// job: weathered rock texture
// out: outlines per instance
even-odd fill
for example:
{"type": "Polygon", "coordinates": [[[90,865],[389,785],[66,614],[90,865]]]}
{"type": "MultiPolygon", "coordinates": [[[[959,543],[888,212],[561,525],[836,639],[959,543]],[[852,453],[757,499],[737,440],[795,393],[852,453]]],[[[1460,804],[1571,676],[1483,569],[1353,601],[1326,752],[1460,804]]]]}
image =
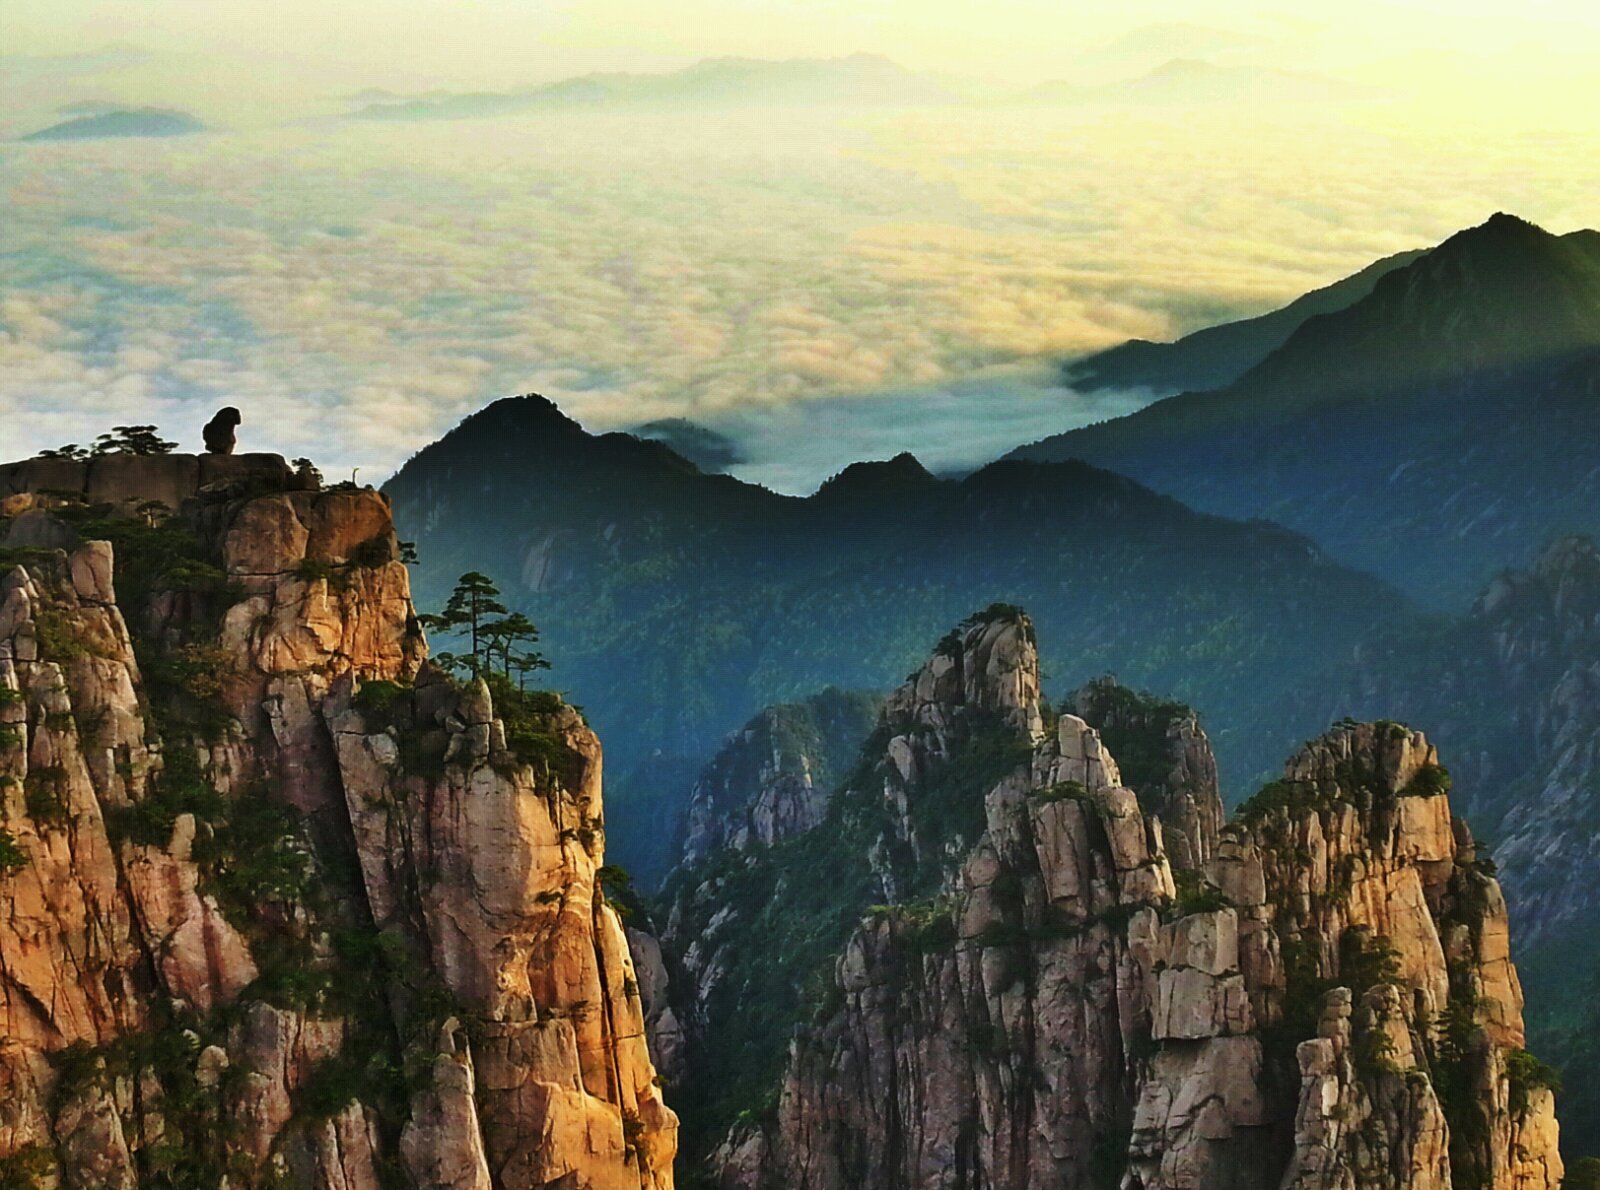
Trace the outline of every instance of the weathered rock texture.
{"type": "MultiPolygon", "coordinates": [[[[1308,745],[1232,823],[1212,833],[1205,815],[1190,819],[1198,868],[1176,881],[1158,817],[1145,813],[1097,731],[1073,714],[1050,721],[1040,704],[1031,625],[1009,608],[973,620],[890,699],[856,777],[835,795],[830,815],[855,802],[881,829],[857,860],[876,905],[845,937],[819,994],[788,1019],[796,1021],[771,1107],[744,1112],[709,1156],[714,1178],[724,1187],[1086,1187],[1162,1188],[1557,1187],[1561,1176],[1552,1099],[1522,1052],[1522,1008],[1500,890],[1450,809],[1434,750],[1420,734],[1391,724],[1346,724],[1308,745]],[[934,838],[925,801],[945,796],[952,775],[979,780],[981,829],[954,848],[934,838]],[[1011,741],[986,772],[971,767],[975,725],[1011,741]]],[[[773,928],[782,913],[744,898],[751,884],[793,897],[781,851],[708,868],[698,886],[679,876],[675,925],[712,918],[711,930],[667,936],[686,953],[704,1037],[730,1026],[728,984],[740,979],[741,923],[773,928]],[[767,861],[780,869],[764,887],[749,874],[767,861]]],[[[1209,772],[1201,736],[1177,730],[1169,740],[1172,782],[1155,793],[1164,801],[1209,772]]],[[[834,817],[806,840],[835,831],[834,817]]],[[[848,887],[842,866],[826,877],[848,887]]]]}
{"type": "MultiPolygon", "coordinates": [[[[158,502],[171,514],[209,485],[254,484],[285,489],[294,483],[293,473],[281,455],[262,453],[232,455],[202,454],[137,455],[115,452],[84,461],[66,459],[38,458],[0,465],[0,499],[44,493],[74,494],[91,503],[113,505],[130,512],[158,502]]],[[[20,504],[0,515],[14,515],[28,505],[20,504]]]]}
{"type": "Polygon", "coordinates": [[[1600,570],[1600,552],[1589,538],[1567,537],[1553,542],[1528,572],[1505,571],[1487,586],[1468,616],[1433,637],[1376,641],[1358,656],[1356,680],[1340,701],[1365,713],[1400,707],[1411,720],[1427,723],[1451,756],[1457,804],[1493,839],[1520,940],[1526,945],[1568,942],[1594,928],[1591,890],[1600,878],[1600,570]]]}
{"type": "Polygon", "coordinates": [[[521,718],[516,749],[482,684],[461,687],[429,669],[386,499],[370,489],[317,490],[273,456],[124,457],[81,463],[41,460],[0,469],[6,551],[0,551],[0,1183],[51,1186],[226,1185],[670,1188],[676,1124],[655,1086],[628,939],[596,882],[603,846],[599,743],[575,712],[552,697],[521,718]],[[23,518],[42,547],[13,540],[23,518]]]}
{"type": "Polygon", "coordinates": [[[1498,854],[1508,885],[1516,890],[1514,914],[1520,930],[1531,939],[1557,938],[1571,926],[1593,923],[1589,894],[1600,879],[1600,824],[1596,818],[1600,772],[1600,553],[1589,538],[1566,538],[1551,544],[1531,573],[1501,575],[1476,604],[1473,616],[1491,636],[1500,679],[1509,691],[1503,705],[1517,709],[1515,721],[1505,726],[1519,734],[1521,760],[1533,770],[1519,774],[1502,765],[1499,781],[1522,777],[1522,797],[1505,800],[1497,828],[1498,854]]]}
{"type": "MultiPolygon", "coordinates": [[[[451,1001],[477,1021],[470,1047],[459,1031],[434,1064],[464,1058],[467,1070],[476,1069],[472,1098],[448,1110],[429,1101],[429,1113],[477,1117],[488,1166],[505,1186],[577,1186],[670,1188],[677,1121],[662,1100],[647,1049],[638,980],[620,918],[606,903],[597,878],[604,848],[599,743],[575,710],[552,709],[539,726],[552,746],[545,762],[531,765],[507,746],[505,731],[482,681],[461,690],[425,670],[406,708],[390,707],[391,725],[383,729],[341,696],[325,703],[373,922],[423,953],[451,1001]],[[402,760],[398,739],[434,731],[440,772],[426,761],[402,760]]],[[[435,1137],[425,1165],[434,1169],[442,1137],[435,1137]]],[[[423,1146],[420,1123],[413,1131],[413,1149],[423,1146]]]]}
{"type": "Polygon", "coordinates": [[[1136,792],[1144,812],[1161,820],[1166,851],[1176,869],[1199,869],[1212,859],[1225,816],[1216,763],[1210,743],[1194,711],[1183,705],[1139,695],[1106,678],[1090,683],[1072,696],[1069,708],[1095,727],[1121,757],[1125,783],[1136,792]]]}
{"type": "Polygon", "coordinates": [[[1488,584],[1468,615],[1453,623],[1380,635],[1356,655],[1349,689],[1334,692],[1338,713],[1393,714],[1424,726],[1450,759],[1453,804],[1494,846],[1529,995],[1528,1027],[1534,1048],[1563,1070],[1562,1135],[1569,1157],[1600,1152],[1600,1034],[1596,1026],[1596,981],[1600,976],[1600,949],[1592,945],[1600,914],[1593,890],[1600,877],[1600,553],[1591,539],[1570,536],[1552,542],[1528,571],[1505,571],[1488,584]]]}

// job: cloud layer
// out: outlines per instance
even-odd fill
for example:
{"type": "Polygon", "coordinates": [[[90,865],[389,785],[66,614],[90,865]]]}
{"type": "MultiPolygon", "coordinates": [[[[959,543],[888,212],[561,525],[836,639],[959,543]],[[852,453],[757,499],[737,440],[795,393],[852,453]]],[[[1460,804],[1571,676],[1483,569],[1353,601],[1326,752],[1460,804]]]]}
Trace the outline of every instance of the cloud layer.
{"type": "Polygon", "coordinates": [[[1579,131],[1491,146],[1401,136],[1386,115],[1276,124],[1224,111],[1194,114],[976,108],[850,116],[827,112],[548,116],[426,125],[312,124],[166,140],[1,147],[0,454],[14,456],[92,436],[115,422],[154,421],[191,448],[215,405],[240,405],[246,446],[317,457],[333,475],[357,467],[374,480],[495,395],[540,390],[597,430],[679,415],[735,430],[759,449],[754,474],[800,488],[858,456],[911,447],[950,467],[1124,407],[1086,404],[1044,382],[1046,361],[1136,336],[1159,337],[1271,306],[1397,249],[1422,245],[1505,207],[1561,230],[1596,220],[1586,205],[1600,188],[1600,136],[1579,131]],[[805,462],[780,465],[790,428],[805,462]]]}

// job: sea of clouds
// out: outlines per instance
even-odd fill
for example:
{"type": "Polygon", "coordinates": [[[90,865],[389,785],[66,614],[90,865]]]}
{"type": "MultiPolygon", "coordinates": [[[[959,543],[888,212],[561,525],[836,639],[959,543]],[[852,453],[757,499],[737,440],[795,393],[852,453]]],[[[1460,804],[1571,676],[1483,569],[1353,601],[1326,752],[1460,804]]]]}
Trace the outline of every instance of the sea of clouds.
{"type": "MultiPolygon", "coordinates": [[[[1058,361],[1135,336],[1160,338],[1270,307],[1398,249],[1424,245],[1504,207],[1563,230],[1580,225],[1600,177],[1599,135],[1578,129],[1485,152],[1481,143],[1402,135],[1380,111],[1363,117],[1232,113],[994,107],[898,112],[551,113],[493,120],[397,125],[321,118],[165,140],[0,144],[0,456],[19,457],[129,422],[154,422],[191,449],[215,406],[240,406],[244,447],[315,456],[329,474],[379,480],[466,415],[501,394],[541,391],[595,431],[684,416],[738,438],[749,460],[739,473],[786,491],[804,491],[854,459],[914,450],[933,470],[968,469],[1019,443],[1135,408],[1148,394],[1080,395],[1060,386],[1058,361]]],[[[2,131],[12,137],[48,116],[13,111],[2,131]]]]}

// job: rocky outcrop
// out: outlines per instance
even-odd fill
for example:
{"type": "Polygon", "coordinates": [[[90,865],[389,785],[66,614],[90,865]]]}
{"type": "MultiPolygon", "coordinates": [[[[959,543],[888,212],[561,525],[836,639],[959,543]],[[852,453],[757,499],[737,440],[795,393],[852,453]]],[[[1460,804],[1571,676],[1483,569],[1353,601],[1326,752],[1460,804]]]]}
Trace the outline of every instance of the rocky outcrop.
{"type": "MultiPolygon", "coordinates": [[[[707,1145],[713,1176],[724,1187],[1124,1186],[1124,1190],[1263,1186],[1556,1188],[1561,1178],[1552,1102],[1537,1063],[1522,1052],[1522,1005],[1499,887],[1448,806],[1446,777],[1425,737],[1392,724],[1344,724],[1304,748],[1225,828],[1193,832],[1210,854],[1176,878],[1159,817],[1147,815],[1099,733],[1074,714],[1050,721],[1038,700],[1031,627],[1003,608],[974,620],[890,698],[854,781],[835,793],[827,825],[806,839],[840,837],[860,850],[826,868],[836,887],[864,887],[881,900],[844,933],[818,988],[792,1007],[775,1091],[707,1145]],[[955,784],[983,810],[979,831],[934,839],[955,784]],[[988,724],[995,764],[974,766],[970,725],[988,724]],[[850,835],[851,809],[878,829],[850,835]]],[[[716,869],[680,907],[679,923],[700,920],[713,893],[723,900],[690,943],[701,1031],[710,1038],[753,1007],[728,991],[747,986],[741,928],[783,931],[795,876],[777,855],[745,857],[743,869],[716,869]]],[[[1193,738],[1179,727],[1157,753],[1184,788],[1193,738]]]]}
{"type": "Polygon", "coordinates": [[[123,805],[143,795],[151,764],[138,699],[138,668],[127,631],[106,578],[95,573],[108,556],[104,548],[92,547],[35,573],[14,567],[0,581],[0,791],[10,858],[0,908],[0,1029],[14,1062],[27,1063],[26,1052],[107,1040],[142,1023],[145,1012],[132,975],[141,955],[104,814],[105,807],[123,805]]]}
{"type": "Polygon", "coordinates": [[[1589,891],[1600,878],[1600,826],[1596,826],[1596,778],[1600,776],[1600,552],[1588,538],[1565,538],[1552,543],[1530,574],[1503,574],[1487,590],[1474,607],[1474,618],[1490,636],[1497,668],[1524,743],[1518,758],[1533,771],[1496,773],[1501,781],[1522,777],[1525,795],[1501,805],[1497,852],[1508,886],[1515,890],[1514,911],[1520,929],[1532,940],[1559,936],[1583,915],[1589,891]]]}
{"type": "Polygon", "coordinates": [[[1355,663],[1356,676],[1340,707],[1368,713],[1392,707],[1428,727],[1452,756],[1453,800],[1493,839],[1520,938],[1530,945],[1559,941],[1588,922],[1587,891],[1600,876],[1600,830],[1596,826],[1596,779],[1600,774],[1600,553],[1589,538],[1567,537],[1553,542],[1528,572],[1504,571],[1487,586],[1463,620],[1428,632],[1375,641],[1364,648],[1355,663]]]}
{"type": "MultiPolygon", "coordinates": [[[[558,704],[520,726],[543,741],[539,763],[513,749],[483,682],[460,689],[426,670],[405,705],[391,703],[381,726],[352,704],[348,687],[323,707],[334,736],[347,807],[375,926],[407,940],[435,972],[449,1001],[476,1022],[470,1047],[459,1032],[433,1062],[454,1064],[460,1052],[475,1070],[471,1102],[456,1094],[450,1108],[430,1089],[422,1118],[478,1117],[487,1161],[502,1186],[542,1186],[568,1179],[593,1187],[671,1187],[677,1119],[662,1101],[646,1045],[638,979],[620,918],[606,902],[597,878],[603,852],[599,743],[574,710],[558,704]],[[437,757],[402,758],[401,741],[431,734],[437,757]]],[[[413,1150],[437,1149],[414,1112],[413,1150]]]]}
{"type": "Polygon", "coordinates": [[[0,1179],[40,1185],[270,1184],[367,1189],[402,1179],[421,1186],[671,1187],[675,1129],[646,1052],[638,986],[622,927],[596,881],[604,850],[599,745],[575,711],[548,695],[535,714],[519,703],[512,747],[488,691],[429,670],[386,499],[370,489],[320,489],[272,456],[111,456],[84,463],[45,459],[5,468],[0,582],[0,1179]],[[44,546],[14,541],[21,520],[44,546]]]}
{"type": "Polygon", "coordinates": [[[629,925],[627,931],[628,945],[635,967],[649,1053],[656,1068],[664,1079],[674,1081],[682,1077],[686,1068],[688,1039],[683,1021],[684,1009],[675,993],[675,983],[669,971],[660,941],[653,933],[629,925]]]}
{"type": "Polygon", "coordinates": [[[1225,816],[1215,755],[1195,712],[1187,706],[1134,693],[1108,676],[1088,684],[1070,696],[1068,706],[1096,728],[1122,760],[1125,781],[1136,792],[1146,813],[1161,820],[1166,850],[1175,869],[1199,869],[1212,859],[1225,816]]]}
{"type": "Polygon", "coordinates": [[[1479,861],[1466,825],[1450,813],[1447,778],[1426,738],[1397,724],[1351,724],[1310,743],[1287,764],[1285,780],[1256,794],[1225,831],[1213,871],[1219,887],[1235,902],[1253,941],[1241,951],[1243,969],[1262,1018],[1292,1036],[1316,1030],[1296,1051],[1302,1082],[1291,1184],[1317,1187],[1355,1184],[1537,1186],[1559,1184],[1552,1101],[1537,1085],[1538,1073],[1507,1078],[1507,1064],[1526,1070],[1521,989],[1510,955],[1506,905],[1491,869],[1479,861]],[[1534,1137],[1532,1151],[1516,1152],[1506,1138],[1513,1132],[1534,1137]],[[1525,1082],[1512,1108],[1506,1088],[1520,1078],[1525,1082]]]}
{"type": "Polygon", "coordinates": [[[1528,1028],[1535,1048],[1561,1068],[1565,1092],[1562,1105],[1563,1140],[1571,1156],[1600,1152],[1600,1049],[1590,1023],[1597,966],[1590,940],[1598,923],[1591,890],[1600,878],[1600,553],[1588,538],[1568,537],[1554,541],[1528,571],[1505,571],[1488,584],[1469,614],[1453,623],[1380,635],[1356,656],[1352,685],[1341,697],[1336,713],[1397,714],[1424,726],[1450,758],[1453,804],[1492,844],[1529,990],[1528,1028]]]}
{"type": "MultiPolygon", "coordinates": [[[[296,475],[280,455],[261,453],[234,455],[206,454],[200,455],[178,454],[150,455],[111,453],[85,460],[38,458],[0,465],[0,498],[20,497],[0,515],[17,516],[43,494],[76,496],[93,505],[109,505],[130,513],[147,511],[157,504],[167,513],[177,512],[185,502],[200,495],[203,489],[229,485],[284,489],[296,485],[296,475]]],[[[0,545],[21,544],[0,540],[0,545]]]]}
{"type": "Polygon", "coordinates": [[[730,737],[696,781],[685,816],[682,862],[694,865],[724,846],[741,851],[753,846],[768,846],[812,829],[825,818],[828,797],[872,727],[880,702],[874,697],[830,689],[799,703],[766,708],[730,737]]]}
{"type": "MultiPolygon", "coordinates": [[[[1158,832],[1145,822],[1092,731],[1080,719],[1065,715],[1026,767],[1001,780],[985,801],[988,829],[957,875],[952,891],[928,902],[890,909],[850,938],[835,974],[843,1004],[834,1016],[797,1038],[763,1165],[778,1182],[798,1177],[817,1186],[1089,1185],[1096,1151],[1115,1145],[1128,1120],[1124,1054],[1141,1025],[1124,1019],[1124,1003],[1153,1002],[1159,922],[1153,909],[1127,927],[1114,910],[1123,903],[1157,903],[1174,890],[1158,832]],[[1124,930],[1140,931],[1148,948],[1142,965],[1128,944],[1124,930]],[[1099,849],[1086,848],[1091,820],[1105,828],[1099,849]],[[1075,1162],[1083,1181],[1062,1180],[1075,1162]],[[1104,798],[1105,818],[1090,808],[1104,798]]],[[[1161,1025],[1186,1034],[1197,1005],[1169,1004],[1161,1025]]],[[[1236,1010],[1249,1011],[1241,991],[1232,998],[1236,1010]]]]}

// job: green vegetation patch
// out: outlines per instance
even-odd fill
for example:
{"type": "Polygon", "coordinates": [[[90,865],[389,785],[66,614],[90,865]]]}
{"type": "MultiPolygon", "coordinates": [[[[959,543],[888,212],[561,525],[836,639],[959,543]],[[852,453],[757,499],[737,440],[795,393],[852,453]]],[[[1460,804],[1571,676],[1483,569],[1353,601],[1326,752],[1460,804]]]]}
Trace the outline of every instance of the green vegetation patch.
{"type": "Polygon", "coordinates": [[[222,611],[243,596],[242,588],[230,580],[204,548],[195,533],[175,517],[154,522],[114,515],[110,505],[77,504],[56,509],[56,514],[73,525],[84,540],[107,540],[113,547],[118,602],[136,635],[156,594],[171,593],[183,595],[191,608],[210,615],[207,627],[214,628],[222,611]]]}
{"type": "Polygon", "coordinates": [[[1404,796],[1428,797],[1441,796],[1448,794],[1452,786],[1450,775],[1444,765],[1430,764],[1420,768],[1400,793],[1404,796]]]}
{"type": "Polygon", "coordinates": [[[1217,911],[1233,907],[1233,903],[1220,888],[1206,879],[1202,872],[1192,869],[1174,870],[1176,895],[1172,908],[1172,916],[1182,917],[1197,913],[1217,911]]]}
{"type": "Polygon", "coordinates": [[[1509,1104],[1513,1114],[1520,1115],[1528,1109],[1530,1093],[1537,1089],[1548,1089],[1559,1095],[1562,1090],[1561,1073],[1526,1050],[1516,1048],[1504,1056],[1510,1091],[1509,1104]]]}
{"type": "Polygon", "coordinates": [[[133,1154],[141,1184],[161,1186],[211,1186],[248,1172],[250,1161],[229,1149],[243,1137],[228,1108],[236,1103],[249,1070],[236,1063],[223,1071],[217,1086],[202,1086],[196,1071],[197,1058],[204,1046],[224,1044],[232,1010],[220,1010],[205,1017],[175,1012],[164,1002],[153,1002],[156,1022],[152,1028],[95,1048],[80,1041],[48,1056],[58,1075],[51,1109],[56,1110],[92,1086],[110,1087],[112,1080],[149,1073],[161,1087],[160,1111],[164,1129],[158,1142],[138,1148],[133,1154]]]}
{"type": "Polygon", "coordinates": [[[1173,723],[1194,717],[1194,711],[1184,703],[1142,693],[1119,683],[1115,677],[1107,675],[1092,680],[1073,695],[1071,709],[1099,731],[1105,746],[1117,762],[1124,784],[1145,796],[1163,788],[1173,767],[1172,744],[1168,734],[1173,723]]]}
{"type": "Polygon", "coordinates": [[[67,779],[66,771],[58,766],[31,769],[24,780],[25,802],[28,815],[41,827],[64,827],[71,819],[70,810],[65,800],[64,789],[67,779]]]}
{"type": "Polygon", "coordinates": [[[94,644],[82,634],[72,617],[62,610],[49,607],[40,607],[34,611],[34,623],[38,647],[43,658],[56,661],[67,661],[91,655],[100,655],[94,644]]]}
{"type": "Polygon", "coordinates": [[[1056,783],[1043,789],[1030,792],[1030,797],[1043,804],[1071,800],[1093,806],[1093,799],[1086,787],[1080,782],[1068,780],[1056,783]]]}
{"type": "Polygon", "coordinates": [[[226,802],[204,777],[194,748],[180,743],[165,750],[162,771],[152,781],[145,797],[127,806],[105,808],[107,830],[113,839],[126,839],[139,845],[164,847],[170,839],[177,817],[184,813],[192,813],[200,823],[210,824],[222,819],[226,802]]]}
{"type": "Polygon", "coordinates": [[[47,1180],[56,1168],[54,1154],[48,1147],[36,1144],[27,1146],[8,1156],[0,1159],[0,1190],[36,1190],[40,1186],[49,1184],[47,1180]]]}
{"type": "Polygon", "coordinates": [[[0,879],[12,875],[26,867],[30,860],[9,830],[0,826],[0,879]]]}

